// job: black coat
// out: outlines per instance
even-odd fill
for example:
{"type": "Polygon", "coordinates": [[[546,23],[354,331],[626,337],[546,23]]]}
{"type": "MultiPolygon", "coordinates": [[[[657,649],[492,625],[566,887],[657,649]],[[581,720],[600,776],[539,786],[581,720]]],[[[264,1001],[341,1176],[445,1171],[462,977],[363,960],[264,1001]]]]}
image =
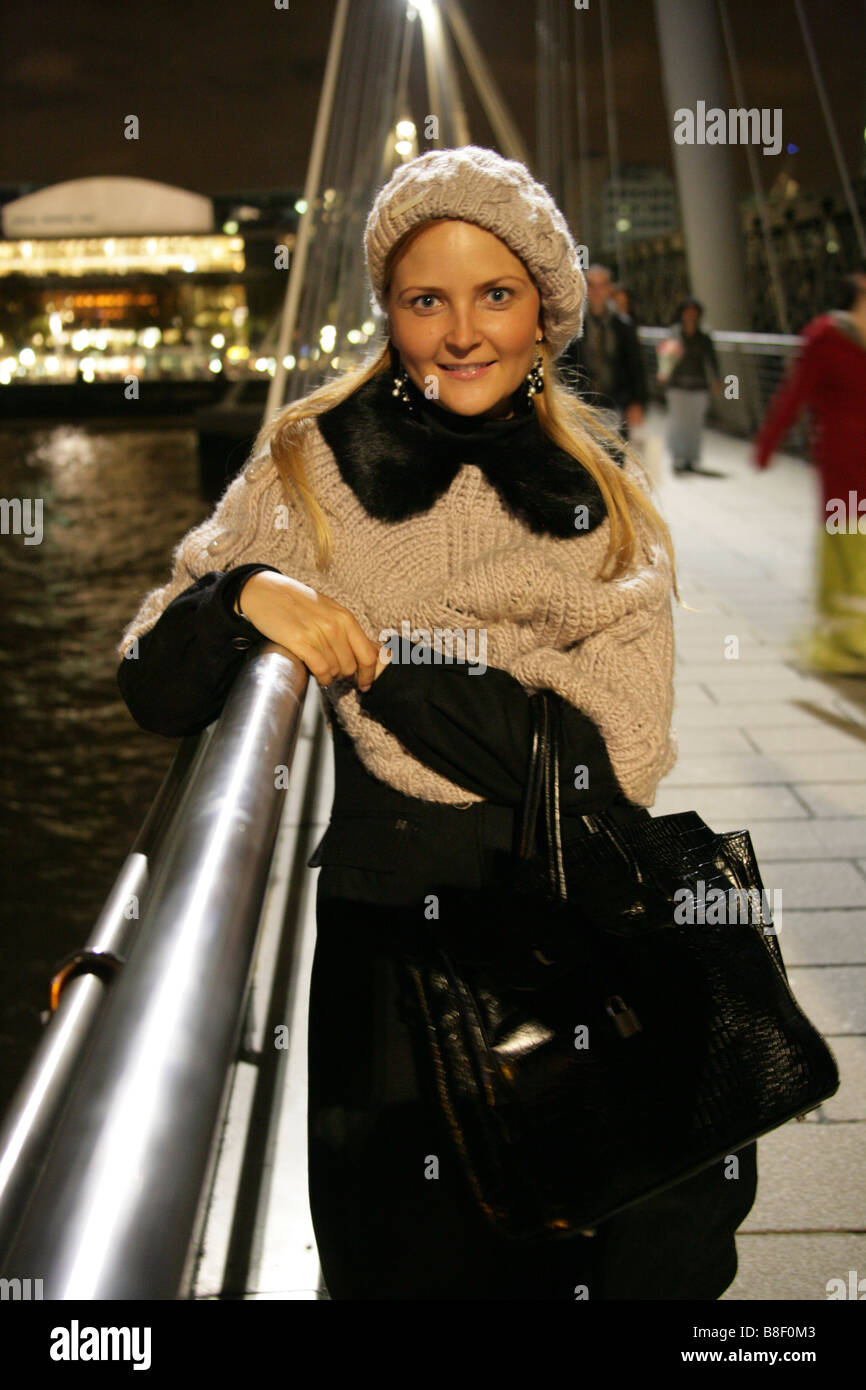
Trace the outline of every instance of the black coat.
{"type": "Polygon", "coordinates": [[[637,332],[631,320],[615,311],[611,311],[613,332],[616,346],[613,361],[613,385],[609,394],[603,396],[593,386],[586,362],[586,329],[581,337],[573,339],[558,359],[557,365],[566,379],[588,403],[604,409],[613,409],[623,413],[631,404],[647,405],[648,391],[637,332]]]}

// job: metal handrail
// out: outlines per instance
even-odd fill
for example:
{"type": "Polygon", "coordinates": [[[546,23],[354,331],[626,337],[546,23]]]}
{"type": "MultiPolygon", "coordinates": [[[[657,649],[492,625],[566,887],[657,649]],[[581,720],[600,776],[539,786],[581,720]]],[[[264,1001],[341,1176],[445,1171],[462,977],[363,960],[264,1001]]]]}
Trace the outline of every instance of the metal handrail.
{"type": "MultiPolygon", "coordinates": [[[[29,1194],[41,1168],[75,1076],[94,1037],[108,983],[102,975],[93,971],[66,978],[32,1059],[0,1123],[0,1255],[8,1248],[29,1194]]],[[[212,731],[212,725],[200,734],[183,739],[80,955],[123,960],[130,948],[140,922],[140,911],[154,863],[196,759],[200,758],[212,731]]],[[[58,971],[52,981],[52,997],[64,972],[58,971]]]]}
{"type": "MultiPolygon", "coordinates": [[[[710,330],[710,336],[714,343],[719,343],[729,347],[738,347],[745,351],[765,352],[775,350],[781,354],[802,345],[803,339],[796,335],[757,333],[735,330],[710,330]]],[[[643,342],[650,343],[661,342],[670,335],[670,327],[641,326],[637,329],[638,337],[643,342]]]]}
{"type": "MultiPolygon", "coordinates": [[[[177,798],[170,824],[163,828],[142,914],[121,969],[108,988],[88,977],[73,981],[68,992],[84,1000],[96,990],[103,996],[97,1021],[73,1071],[59,1058],[76,1036],[77,1009],[68,1006],[39,1050],[44,1069],[54,1049],[54,1098],[61,1079],[69,1091],[45,1148],[45,1112],[33,1084],[43,1072],[34,1064],[12,1106],[20,1127],[27,1113],[42,1115],[41,1146],[34,1137],[11,1156],[8,1186],[0,1198],[0,1227],[12,1232],[1,1269],[5,1278],[42,1278],[45,1299],[169,1299],[182,1296],[227,1080],[241,1034],[244,1005],[283,798],[277,768],[291,766],[308,679],[307,668],[275,643],[258,648],[235,680],[220,718],[200,747],[177,798]]],[[[142,882],[144,856],[138,848],[111,894],[115,909],[132,882],[142,882]]]]}

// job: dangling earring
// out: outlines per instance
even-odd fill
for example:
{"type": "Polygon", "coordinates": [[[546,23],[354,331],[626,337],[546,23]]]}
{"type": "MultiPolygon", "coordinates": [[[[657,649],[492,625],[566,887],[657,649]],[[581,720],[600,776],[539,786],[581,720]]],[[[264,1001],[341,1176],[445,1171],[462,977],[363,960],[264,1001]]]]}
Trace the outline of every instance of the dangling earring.
{"type": "Polygon", "coordinates": [[[411,414],[413,411],[413,401],[408,389],[410,379],[401,359],[398,351],[392,342],[389,343],[391,362],[394,370],[392,396],[400,401],[408,407],[411,414]]]}
{"type": "Polygon", "coordinates": [[[544,390],[544,372],[543,361],[540,353],[538,353],[532,366],[525,379],[527,396],[530,401],[534,395],[544,390]]]}
{"type": "Polygon", "coordinates": [[[394,386],[391,394],[405,404],[411,406],[411,398],[408,391],[408,385],[409,377],[404,367],[401,372],[393,378],[394,386]]]}

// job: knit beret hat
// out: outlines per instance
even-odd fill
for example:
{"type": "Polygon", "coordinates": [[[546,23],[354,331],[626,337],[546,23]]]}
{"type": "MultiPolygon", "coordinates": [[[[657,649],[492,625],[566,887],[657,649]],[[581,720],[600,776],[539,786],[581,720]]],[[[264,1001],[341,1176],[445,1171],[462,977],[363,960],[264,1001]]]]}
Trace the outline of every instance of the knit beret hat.
{"type": "Polygon", "coordinates": [[[534,179],[522,162],[505,159],[492,150],[471,145],[457,148],[429,151],[398,167],[376,196],[365,226],[365,258],[372,288],[380,307],[387,309],[384,296],[384,268],[389,249],[415,224],[432,219],[451,218],[471,222],[495,234],[522,260],[536,283],[541,299],[545,339],[554,358],[560,354],[570,340],[582,333],[586,285],[577,249],[562,213],[545,187],[534,179]]]}

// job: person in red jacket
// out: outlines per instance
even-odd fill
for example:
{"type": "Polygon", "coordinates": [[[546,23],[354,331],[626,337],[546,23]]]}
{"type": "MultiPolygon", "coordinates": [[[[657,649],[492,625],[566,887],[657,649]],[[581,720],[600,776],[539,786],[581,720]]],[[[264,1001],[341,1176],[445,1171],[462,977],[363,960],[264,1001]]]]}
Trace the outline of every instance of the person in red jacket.
{"type": "Polygon", "coordinates": [[[755,439],[754,465],[763,469],[803,408],[808,407],[812,416],[811,454],[821,479],[822,513],[817,550],[817,623],[800,645],[803,663],[814,670],[838,674],[866,675],[866,263],[846,279],[845,307],[817,317],[803,329],[803,349],[776,394],[755,439]]]}

